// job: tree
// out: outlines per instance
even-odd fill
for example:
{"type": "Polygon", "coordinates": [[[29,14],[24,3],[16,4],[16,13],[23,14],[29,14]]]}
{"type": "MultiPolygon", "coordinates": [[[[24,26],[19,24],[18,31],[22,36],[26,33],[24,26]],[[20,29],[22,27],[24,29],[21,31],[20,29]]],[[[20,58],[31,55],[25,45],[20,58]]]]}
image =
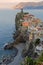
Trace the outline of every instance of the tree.
{"type": "Polygon", "coordinates": [[[34,65],[33,59],[30,59],[29,64],[30,65],[34,65]]]}
{"type": "Polygon", "coordinates": [[[32,57],[34,52],[34,47],[33,42],[30,42],[30,44],[27,52],[29,57],[32,57]]]}
{"type": "Polygon", "coordinates": [[[37,61],[39,62],[43,62],[43,52],[40,57],[39,57],[37,61]]]}
{"type": "Polygon", "coordinates": [[[35,41],[35,46],[36,46],[40,43],[40,39],[38,37],[35,41]]]}
{"type": "Polygon", "coordinates": [[[27,56],[25,57],[27,58],[25,58],[23,63],[21,64],[24,65],[35,65],[36,64],[32,58],[27,56]]]}

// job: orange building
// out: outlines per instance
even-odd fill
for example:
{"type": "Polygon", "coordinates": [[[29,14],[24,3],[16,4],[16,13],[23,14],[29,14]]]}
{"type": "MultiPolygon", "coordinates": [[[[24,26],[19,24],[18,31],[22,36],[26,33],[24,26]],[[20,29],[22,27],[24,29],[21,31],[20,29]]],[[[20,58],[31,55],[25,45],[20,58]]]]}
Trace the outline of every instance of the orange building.
{"type": "Polygon", "coordinates": [[[22,22],[22,26],[27,27],[31,25],[31,23],[29,22],[22,22]]]}
{"type": "Polygon", "coordinates": [[[32,23],[33,22],[36,23],[40,23],[40,20],[38,19],[33,19],[32,23]]]}

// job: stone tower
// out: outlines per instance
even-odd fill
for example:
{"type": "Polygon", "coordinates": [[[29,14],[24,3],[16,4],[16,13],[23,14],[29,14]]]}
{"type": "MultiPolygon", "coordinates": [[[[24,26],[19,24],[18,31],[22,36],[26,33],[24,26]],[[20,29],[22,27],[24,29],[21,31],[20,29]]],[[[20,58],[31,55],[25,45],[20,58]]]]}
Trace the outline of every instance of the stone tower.
{"type": "Polygon", "coordinates": [[[23,8],[21,8],[21,12],[23,15],[23,8]]]}

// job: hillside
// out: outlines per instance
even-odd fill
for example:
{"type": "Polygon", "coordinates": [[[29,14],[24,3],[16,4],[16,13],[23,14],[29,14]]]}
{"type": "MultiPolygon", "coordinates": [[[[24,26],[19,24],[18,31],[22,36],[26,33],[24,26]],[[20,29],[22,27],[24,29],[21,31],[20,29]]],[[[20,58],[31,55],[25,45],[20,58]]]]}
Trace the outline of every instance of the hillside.
{"type": "Polygon", "coordinates": [[[39,2],[22,2],[15,6],[17,7],[14,8],[19,9],[23,8],[32,9],[43,9],[43,1],[39,2]]]}

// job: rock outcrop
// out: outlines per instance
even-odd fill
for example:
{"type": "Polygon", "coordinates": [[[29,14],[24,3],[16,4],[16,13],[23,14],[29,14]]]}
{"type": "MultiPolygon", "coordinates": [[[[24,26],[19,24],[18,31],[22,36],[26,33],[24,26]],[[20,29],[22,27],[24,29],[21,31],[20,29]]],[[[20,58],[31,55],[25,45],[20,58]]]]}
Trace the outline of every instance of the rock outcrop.
{"type": "Polygon", "coordinates": [[[25,41],[23,33],[17,32],[15,33],[18,33],[14,35],[14,39],[16,40],[12,41],[14,42],[6,45],[5,45],[4,49],[6,50],[8,49],[11,50],[9,49],[14,49],[15,45],[21,43],[25,43],[27,41],[25,41]]]}

